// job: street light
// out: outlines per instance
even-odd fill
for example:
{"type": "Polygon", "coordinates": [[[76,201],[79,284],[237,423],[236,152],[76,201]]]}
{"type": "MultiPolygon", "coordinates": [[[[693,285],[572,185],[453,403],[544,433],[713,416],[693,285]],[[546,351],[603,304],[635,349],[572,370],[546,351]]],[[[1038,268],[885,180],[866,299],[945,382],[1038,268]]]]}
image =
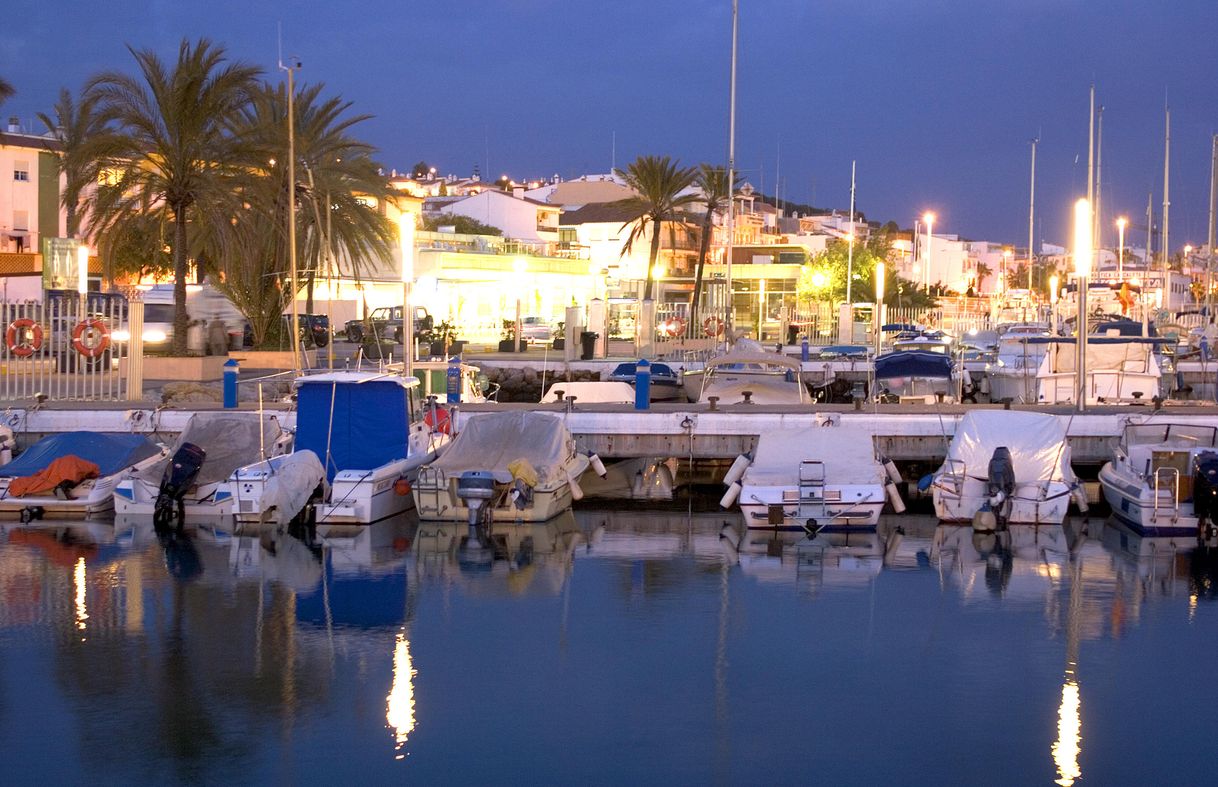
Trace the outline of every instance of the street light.
{"type": "Polygon", "coordinates": [[[403,286],[402,327],[404,365],[404,376],[412,376],[414,355],[414,316],[410,305],[414,271],[414,244],[416,224],[415,213],[408,211],[402,211],[399,216],[399,241],[402,260],[401,280],[403,286]]]}
{"type": "Polygon", "coordinates": [[[1119,217],[1116,222],[1118,230],[1119,245],[1118,260],[1118,276],[1123,279],[1123,267],[1124,237],[1125,229],[1128,223],[1127,217],[1119,217]]]}
{"type": "Polygon", "coordinates": [[[929,296],[930,271],[932,262],[933,250],[933,224],[936,218],[934,212],[926,212],[922,218],[927,228],[927,246],[925,252],[926,261],[925,270],[925,289],[929,296]]]}
{"type": "MultiPolygon", "coordinates": [[[[86,295],[88,290],[88,266],[90,253],[90,249],[84,245],[79,245],[77,249],[77,289],[82,301],[86,295]]],[[[84,318],[84,313],[82,310],[82,321],[84,318]]]]}
{"type": "Polygon", "coordinates": [[[521,314],[521,297],[523,288],[524,276],[527,270],[527,261],[521,257],[516,257],[513,262],[513,269],[516,275],[516,279],[517,283],[516,292],[514,344],[514,352],[519,353],[521,349],[522,317],[521,314]]]}

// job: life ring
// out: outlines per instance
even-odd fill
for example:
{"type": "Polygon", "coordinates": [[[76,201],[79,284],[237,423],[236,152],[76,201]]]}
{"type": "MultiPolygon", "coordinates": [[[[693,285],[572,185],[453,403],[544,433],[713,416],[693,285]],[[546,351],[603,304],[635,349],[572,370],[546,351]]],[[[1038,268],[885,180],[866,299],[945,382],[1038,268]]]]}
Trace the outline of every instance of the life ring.
{"type": "Polygon", "coordinates": [[[99,319],[88,319],[77,323],[72,333],[72,347],[81,355],[87,358],[94,359],[100,357],[108,348],[110,344],[110,332],[105,323],[99,319]],[[89,338],[86,342],[86,333],[89,338]]]}
{"type": "Polygon", "coordinates": [[[10,353],[18,357],[29,357],[42,347],[44,335],[42,326],[30,318],[19,318],[10,323],[6,331],[6,345],[10,353]]]}
{"type": "Polygon", "coordinates": [[[715,337],[721,336],[724,331],[724,321],[719,316],[708,316],[703,322],[703,327],[704,331],[708,336],[715,337]]]}
{"type": "Polygon", "coordinates": [[[684,335],[686,327],[685,319],[677,315],[669,320],[669,329],[671,337],[680,337],[684,335]]]}
{"type": "Polygon", "coordinates": [[[447,409],[443,407],[437,407],[433,410],[428,408],[424,416],[424,422],[433,433],[446,434],[450,434],[451,426],[451,420],[450,415],[447,409]]]}

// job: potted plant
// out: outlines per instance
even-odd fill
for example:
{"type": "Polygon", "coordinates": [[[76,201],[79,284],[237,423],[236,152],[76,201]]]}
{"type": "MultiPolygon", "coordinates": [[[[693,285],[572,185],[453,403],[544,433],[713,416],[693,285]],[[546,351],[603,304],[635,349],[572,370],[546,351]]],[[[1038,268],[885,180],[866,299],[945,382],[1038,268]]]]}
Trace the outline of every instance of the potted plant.
{"type": "Polygon", "coordinates": [[[555,329],[552,342],[552,348],[556,350],[565,349],[565,321],[559,321],[555,323],[555,329]]]}
{"type": "Polygon", "coordinates": [[[516,324],[515,320],[503,319],[502,324],[501,340],[499,343],[499,352],[515,352],[516,324]]]}
{"type": "Polygon", "coordinates": [[[454,354],[459,353],[465,343],[461,342],[459,347],[455,339],[457,327],[447,320],[443,320],[430,331],[430,355],[435,356],[445,356],[451,347],[454,354]]]}

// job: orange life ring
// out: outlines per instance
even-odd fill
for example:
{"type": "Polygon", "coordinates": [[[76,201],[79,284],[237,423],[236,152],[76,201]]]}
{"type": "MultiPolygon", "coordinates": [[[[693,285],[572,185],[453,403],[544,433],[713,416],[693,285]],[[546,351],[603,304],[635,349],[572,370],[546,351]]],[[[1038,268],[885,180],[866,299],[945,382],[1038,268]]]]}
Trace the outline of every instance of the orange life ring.
{"type": "Polygon", "coordinates": [[[72,333],[72,347],[81,355],[87,358],[94,359],[100,357],[108,348],[110,344],[110,335],[108,327],[102,320],[94,318],[77,323],[72,333]],[[86,331],[91,339],[89,343],[85,342],[86,331]]]}
{"type": "Polygon", "coordinates": [[[704,331],[708,336],[717,337],[723,334],[724,330],[724,322],[720,317],[714,316],[708,316],[703,322],[703,327],[704,331]]]}
{"type": "Polygon", "coordinates": [[[683,336],[686,328],[685,320],[681,316],[676,316],[669,319],[667,327],[669,335],[673,338],[683,336]]]}
{"type": "Polygon", "coordinates": [[[447,409],[443,407],[437,407],[433,410],[428,408],[424,416],[424,422],[433,433],[450,434],[451,426],[451,420],[450,415],[447,409]]]}
{"type": "Polygon", "coordinates": [[[10,353],[18,357],[29,357],[42,347],[44,335],[42,326],[30,318],[19,318],[10,323],[6,331],[6,345],[10,353]]]}

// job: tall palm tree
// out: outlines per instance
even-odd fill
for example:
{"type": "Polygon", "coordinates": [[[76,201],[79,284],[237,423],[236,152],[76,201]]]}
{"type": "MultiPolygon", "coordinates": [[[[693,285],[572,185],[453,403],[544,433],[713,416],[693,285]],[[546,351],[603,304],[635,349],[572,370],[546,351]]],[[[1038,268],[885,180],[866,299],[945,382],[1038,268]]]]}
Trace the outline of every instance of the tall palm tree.
{"type": "Polygon", "coordinates": [[[204,231],[217,231],[217,224],[231,221],[237,196],[231,185],[251,165],[250,146],[232,131],[262,72],[257,67],[228,59],[225,49],[202,37],[195,43],[181,41],[175,62],[166,64],[151,50],[130,50],[138,65],[139,78],[109,70],[89,80],[85,94],[98,105],[102,120],[113,128],[85,147],[117,174],[112,183],[99,187],[93,207],[99,232],[103,233],[162,204],[173,220],[174,296],[175,307],[173,353],[185,354],[188,322],[185,304],[188,252],[187,223],[193,222],[204,231]]]}
{"type": "Polygon", "coordinates": [[[88,143],[106,130],[105,121],[97,110],[97,101],[95,96],[84,95],[78,104],[68,89],[62,88],[53,110],[53,117],[39,111],[37,116],[54,138],[58,140],[62,148],[58,160],[59,172],[65,176],[65,184],[61,197],[61,203],[66,210],[67,236],[76,237],[79,231],[81,198],[86,188],[97,180],[99,169],[97,158],[92,157],[88,143]]]}
{"type": "MultiPolygon", "coordinates": [[[[698,202],[705,208],[702,223],[700,245],[693,290],[690,305],[690,325],[696,327],[701,285],[711,240],[713,221],[713,215],[724,212],[729,202],[728,178],[725,168],[704,163],[699,166],[695,179],[695,184],[701,192],[698,202]]],[[[736,178],[737,183],[741,180],[738,174],[736,178]]],[[[736,184],[732,184],[734,194],[736,184]]]]}
{"type": "Polygon", "coordinates": [[[17,92],[16,91],[12,84],[0,76],[0,106],[17,92]]]}
{"type": "Polygon", "coordinates": [[[616,203],[629,208],[634,217],[622,225],[623,230],[629,227],[630,231],[622,250],[623,255],[629,253],[635,243],[650,231],[650,252],[643,300],[651,300],[655,265],[659,253],[662,222],[673,219],[677,209],[696,202],[698,198],[696,194],[680,194],[693,184],[697,170],[693,168],[682,168],[668,157],[640,156],[623,170],[614,170],[637,195],[616,203]]]}

